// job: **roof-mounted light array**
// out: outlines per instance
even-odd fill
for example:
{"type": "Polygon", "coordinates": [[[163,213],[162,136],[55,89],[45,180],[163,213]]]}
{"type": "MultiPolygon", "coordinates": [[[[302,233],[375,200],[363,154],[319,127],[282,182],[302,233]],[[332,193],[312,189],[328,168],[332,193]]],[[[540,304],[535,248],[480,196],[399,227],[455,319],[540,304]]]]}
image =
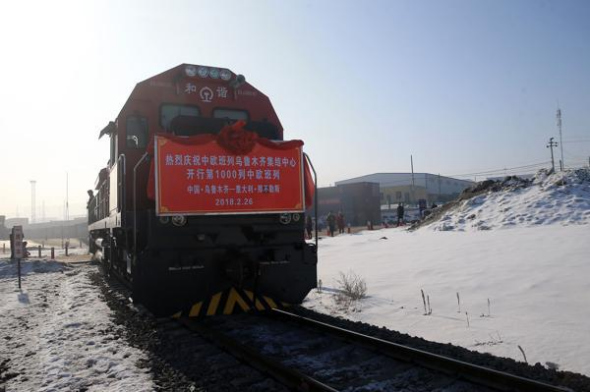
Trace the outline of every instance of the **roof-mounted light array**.
{"type": "Polygon", "coordinates": [[[232,74],[230,70],[211,67],[200,66],[190,65],[185,66],[185,74],[190,77],[198,76],[202,78],[220,79],[224,81],[228,81],[232,78],[232,74]]]}

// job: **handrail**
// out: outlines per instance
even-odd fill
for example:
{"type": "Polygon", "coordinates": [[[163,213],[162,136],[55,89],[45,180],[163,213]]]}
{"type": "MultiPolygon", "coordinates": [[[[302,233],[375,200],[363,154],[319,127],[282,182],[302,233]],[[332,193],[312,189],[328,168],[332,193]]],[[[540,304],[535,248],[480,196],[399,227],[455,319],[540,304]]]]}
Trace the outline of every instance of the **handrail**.
{"type": "Polygon", "coordinates": [[[315,240],[316,250],[318,247],[318,204],[317,200],[318,196],[317,179],[317,174],[315,169],[308,154],[304,153],[303,154],[313,172],[314,176],[314,204],[315,226],[315,240]]]}
{"type": "Polygon", "coordinates": [[[119,165],[119,169],[118,169],[120,173],[118,181],[119,182],[118,186],[121,192],[119,202],[119,212],[121,212],[121,226],[125,228],[126,218],[126,162],[126,158],[125,154],[120,154],[117,161],[119,165]]]}
{"type": "Polygon", "coordinates": [[[137,202],[136,194],[137,190],[136,182],[137,180],[137,169],[150,155],[146,152],[134,167],[133,172],[133,257],[136,258],[137,256],[137,202]]]}

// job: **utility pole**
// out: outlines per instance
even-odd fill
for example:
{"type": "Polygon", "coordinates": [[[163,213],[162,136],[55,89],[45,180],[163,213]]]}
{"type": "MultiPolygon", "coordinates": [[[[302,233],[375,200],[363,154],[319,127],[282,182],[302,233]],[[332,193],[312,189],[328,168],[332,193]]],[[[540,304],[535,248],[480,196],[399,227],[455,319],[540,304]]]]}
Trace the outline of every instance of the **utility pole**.
{"type": "Polygon", "coordinates": [[[414,188],[415,184],[414,177],[413,160],[412,154],[411,156],[411,165],[412,181],[412,185],[411,192],[412,202],[415,203],[415,193],[414,188]]]}
{"type": "Polygon", "coordinates": [[[551,154],[552,172],[555,172],[554,157],[553,151],[553,147],[557,147],[558,143],[553,141],[554,138],[552,136],[549,140],[549,144],[545,147],[550,148],[551,154]]]}
{"type": "Polygon", "coordinates": [[[31,223],[36,223],[36,180],[30,180],[31,188],[31,223]]]}
{"type": "Polygon", "coordinates": [[[562,129],[562,113],[560,107],[559,109],[558,107],[556,116],[557,120],[557,124],[559,132],[560,142],[560,152],[561,156],[560,165],[560,171],[563,171],[565,166],[564,159],[563,150],[562,129]]]}
{"type": "Polygon", "coordinates": [[[66,173],[66,192],[65,211],[65,219],[66,221],[69,220],[69,175],[67,171],[66,173]]]}

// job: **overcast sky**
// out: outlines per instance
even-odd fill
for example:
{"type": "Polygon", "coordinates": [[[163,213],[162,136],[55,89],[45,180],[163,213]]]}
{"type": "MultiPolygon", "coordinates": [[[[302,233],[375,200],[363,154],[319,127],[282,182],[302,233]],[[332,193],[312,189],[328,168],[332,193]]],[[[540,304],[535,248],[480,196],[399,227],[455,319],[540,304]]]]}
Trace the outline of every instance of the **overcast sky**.
{"type": "Polygon", "coordinates": [[[115,118],[136,83],[182,63],[220,66],[245,75],[249,82],[270,97],[285,129],[285,138],[303,139],[320,177],[320,185],[375,172],[410,172],[410,155],[414,156],[414,171],[482,179],[482,172],[547,163],[551,156],[546,146],[550,136],[559,139],[555,117],[558,103],[563,112],[563,142],[566,166],[588,165],[590,147],[590,1],[457,1],[173,1],[8,1],[0,4],[1,82],[0,94],[1,170],[0,215],[31,217],[30,180],[37,180],[37,218],[62,218],[68,176],[70,216],[85,214],[86,190],[93,188],[98,171],[108,160],[108,141],[98,139],[99,130],[115,118]]]}

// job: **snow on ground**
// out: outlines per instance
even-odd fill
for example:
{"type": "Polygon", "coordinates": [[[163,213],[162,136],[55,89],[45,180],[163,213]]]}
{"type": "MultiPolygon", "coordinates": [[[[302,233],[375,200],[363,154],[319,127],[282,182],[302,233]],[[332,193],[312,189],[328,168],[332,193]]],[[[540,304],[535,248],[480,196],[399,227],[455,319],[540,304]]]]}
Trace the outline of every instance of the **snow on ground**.
{"type": "Polygon", "coordinates": [[[540,363],[590,375],[590,309],[588,305],[590,289],[590,176],[584,181],[575,182],[571,172],[537,179],[531,187],[508,190],[477,196],[477,203],[465,202],[454,211],[449,211],[443,221],[413,232],[395,228],[327,238],[320,241],[318,278],[322,280],[323,290],[314,290],[303,303],[307,308],[385,327],[434,341],[458,345],[466,348],[523,361],[523,355],[518,347],[522,347],[529,363],[540,363]],[[366,280],[369,297],[348,308],[337,302],[340,272],[347,273],[352,271],[366,280]],[[421,289],[430,301],[432,314],[425,315],[421,289]],[[566,186],[558,184],[560,179],[567,182],[566,186]],[[473,214],[477,217],[470,220],[465,218],[473,214]],[[490,230],[480,230],[485,225],[490,230]]]}
{"type": "Polygon", "coordinates": [[[431,229],[444,231],[455,230],[461,231],[482,230],[520,226],[590,224],[590,169],[579,169],[575,171],[561,172],[549,176],[545,171],[540,171],[530,185],[516,180],[508,180],[502,186],[507,190],[479,195],[461,202],[459,208],[451,211],[443,216],[440,221],[430,225],[431,229]]]}
{"type": "Polygon", "coordinates": [[[0,378],[8,379],[5,385],[6,391],[51,391],[74,390],[97,391],[153,391],[149,369],[141,366],[148,358],[143,352],[128,346],[121,338],[121,330],[110,319],[110,310],[100,298],[99,289],[90,282],[89,274],[97,271],[97,267],[86,264],[71,265],[47,260],[27,260],[22,262],[22,290],[18,290],[16,264],[3,257],[0,261],[0,362],[0,378]]]}
{"type": "MultiPolygon", "coordinates": [[[[485,193],[460,203],[455,210],[448,210],[441,220],[414,232],[393,228],[323,239],[320,244],[318,275],[324,290],[314,290],[303,304],[311,309],[378,325],[435,341],[452,343],[470,349],[522,360],[521,346],[530,363],[554,364],[561,369],[590,374],[590,309],[588,305],[590,289],[590,170],[551,175],[540,174],[529,187],[518,182],[506,183],[503,191],[485,193]],[[366,281],[369,297],[347,308],[337,300],[339,273],[353,271],[366,281]],[[432,313],[425,315],[421,289],[429,300],[432,313]]],[[[34,259],[23,262],[23,289],[18,291],[15,264],[10,262],[7,255],[0,255],[0,377],[7,391],[54,391],[69,390],[108,391],[153,390],[146,354],[127,345],[122,338],[122,329],[110,320],[111,311],[100,298],[99,289],[91,284],[89,275],[97,270],[95,266],[34,259]]],[[[56,248],[58,260],[78,260],[81,255],[66,257],[56,248]]]]}

